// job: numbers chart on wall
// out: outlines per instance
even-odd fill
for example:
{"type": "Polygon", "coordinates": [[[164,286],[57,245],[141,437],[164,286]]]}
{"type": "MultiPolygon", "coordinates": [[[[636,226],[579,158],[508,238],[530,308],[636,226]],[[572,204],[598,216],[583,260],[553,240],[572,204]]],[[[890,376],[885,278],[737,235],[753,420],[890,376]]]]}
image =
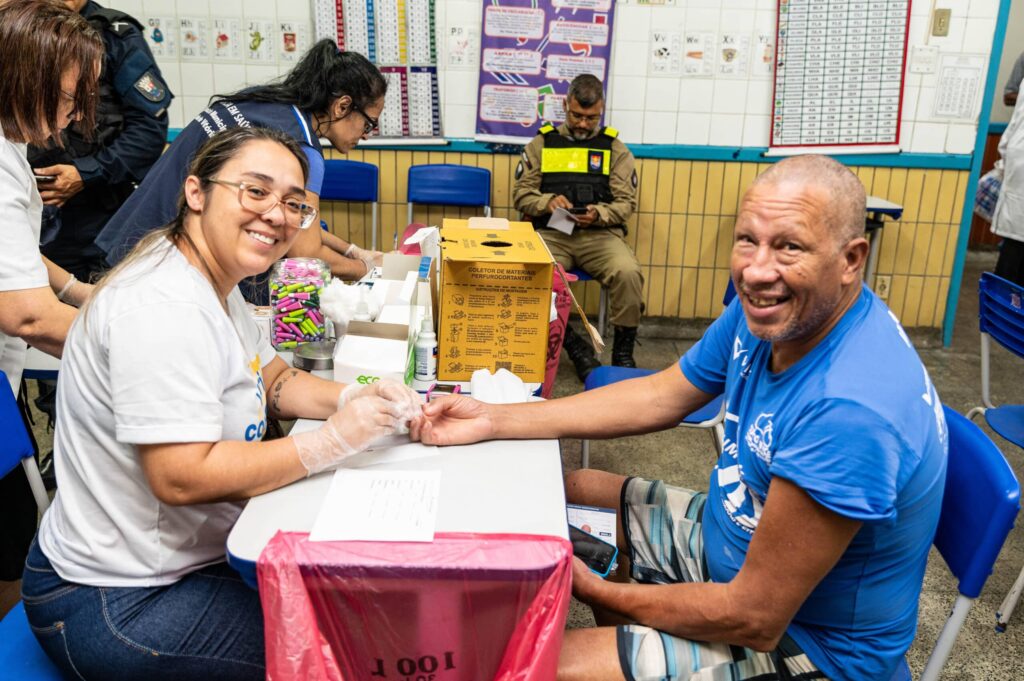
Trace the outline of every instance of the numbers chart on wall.
{"type": "Polygon", "coordinates": [[[388,81],[388,89],[377,135],[381,138],[427,138],[440,137],[441,129],[435,34],[435,0],[314,0],[315,28],[318,39],[328,37],[336,39],[342,49],[359,52],[377,65],[388,81]]]}
{"type": "Polygon", "coordinates": [[[899,127],[910,4],[909,0],[779,0],[778,9],[776,62],[770,154],[781,155],[809,148],[821,151],[833,147],[842,153],[899,151],[899,127]]]}

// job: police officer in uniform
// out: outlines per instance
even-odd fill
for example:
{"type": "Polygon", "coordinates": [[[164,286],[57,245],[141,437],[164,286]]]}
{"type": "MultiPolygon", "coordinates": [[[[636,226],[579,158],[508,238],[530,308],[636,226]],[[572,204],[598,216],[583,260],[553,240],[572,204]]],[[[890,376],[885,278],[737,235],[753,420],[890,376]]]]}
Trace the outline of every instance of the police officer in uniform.
{"type": "MultiPolygon", "coordinates": [[[[614,326],[612,365],[635,368],[633,349],[641,314],[643,277],[635,255],[625,241],[627,221],[636,207],[637,180],[634,157],[612,127],[599,127],[604,105],[602,83],[595,76],[584,73],[571,82],[564,104],[566,122],[557,128],[549,124],[541,127],[537,135],[525,148],[517,170],[513,198],[515,208],[529,217],[558,262],[567,270],[579,266],[609,290],[610,320],[614,326]],[[546,226],[555,208],[563,208],[573,213],[577,223],[571,236],[546,226]]],[[[581,381],[600,363],[588,341],[567,327],[563,344],[581,381]]]]}
{"type": "Polygon", "coordinates": [[[68,8],[79,13],[102,34],[106,50],[99,83],[99,100],[96,118],[97,128],[88,135],[73,124],[64,134],[64,149],[54,145],[45,149],[30,146],[28,157],[36,175],[40,193],[45,205],[41,237],[41,252],[84,282],[105,269],[104,254],[93,242],[99,232],[161,155],[166,142],[168,126],[167,108],[173,97],[162,76],[143,35],[143,26],[130,15],[84,0],[65,0],[68,8]]]}

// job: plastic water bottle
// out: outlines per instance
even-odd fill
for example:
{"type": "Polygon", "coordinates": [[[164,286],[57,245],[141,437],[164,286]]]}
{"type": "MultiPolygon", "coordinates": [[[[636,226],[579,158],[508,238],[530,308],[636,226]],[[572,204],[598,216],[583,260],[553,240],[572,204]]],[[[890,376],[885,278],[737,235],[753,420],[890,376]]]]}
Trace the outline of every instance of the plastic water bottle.
{"type": "Polygon", "coordinates": [[[420,332],[414,345],[414,360],[415,364],[414,379],[422,381],[431,381],[436,379],[437,345],[436,336],[432,324],[432,315],[428,315],[423,318],[420,332]]]}

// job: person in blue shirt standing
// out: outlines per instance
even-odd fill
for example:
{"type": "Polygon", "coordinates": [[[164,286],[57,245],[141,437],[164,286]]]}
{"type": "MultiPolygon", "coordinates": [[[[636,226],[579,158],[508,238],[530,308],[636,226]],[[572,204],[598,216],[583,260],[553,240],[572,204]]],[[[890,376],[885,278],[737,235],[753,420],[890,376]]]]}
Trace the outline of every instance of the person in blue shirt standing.
{"type": "Polygon", "coordinates": [[[45,204],[41,240],[41,252],[85,283],[106,269],[103,254],[94,244],[96,236],[160,156],[166,142],[168,126],[167,108],[173,97],[142,34],[143,27],[136,19],[121,11],[104,7],[90,0],[66,0],[65,5],[85,18],[103,37],[105,53],[98,91],[99,97],[95,130],[84,131],[74,124],[64,132],[63,146],[29,147],[28,158],[38,178],[38,188],[45,204]]]}
{"type": "MultiPolygon", "coordinates": [[[[185,179],[191,158],[202,144],[219,131],[233,127],[265,127],[283,131],[299,143],[309,161],[310,171],[307,186],[307,201],[318,210],[325,163],[319,138],[327,138],[335,149],[345,154],[377,127],[387,83],[376,67],[359,53],[340,51],[332,39],[324,39],[316,43],[280,82],[248,88],[235,93],[219,95],[183,129],[131,197],[111,219],[95,241],[110,265],[116,265],[144,235],[171,222],[177,213],[176,196],[185,179]]],[[[347,279],[361,278],[381,255],[374,251],[364,250],[320,229],[306,229],[300,234],[287,254],[293,257],[315,257],[325,260],[335,275],[347,279]]],[[[267,297],[266,280],[256,276],[243,282],[241,287],[247,301],[264,304],[267,297]]]]}
{"type": "Polygon", "coordinates": [[[635,583],[604,582],[575,559],[572,585],[578,599],[636,624],[566,631],[558,679],[811,679],[857,680],[890,678],[915,636],[918,603],[928,552],[937,526],[944,487],[948,438],[940,401],[924,367],[894,314],[861,281],[869,243],[864,239],[865,191],[855,174],[824,155],[784,159],[759,177],[741,200],[730,266],[738,297],[680,361],[660,373],[557,400],[526,405],[488,405],[461,396],[428,404],[419,437],[428,444],[451,444],[493,438],[608,438],[669,428],[719,394],[725,394],[725,439],[706,494],[594,470],[574,471],[565,480],[568,501],[619,509],[618,543],[635,583]]]}

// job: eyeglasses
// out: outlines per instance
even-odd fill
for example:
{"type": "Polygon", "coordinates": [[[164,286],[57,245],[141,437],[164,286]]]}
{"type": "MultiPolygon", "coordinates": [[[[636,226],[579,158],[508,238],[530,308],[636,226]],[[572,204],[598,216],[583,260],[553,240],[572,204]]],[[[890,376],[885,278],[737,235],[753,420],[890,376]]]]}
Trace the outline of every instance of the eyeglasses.
{"type": "Polygon", "coordinates": [[[313,207],[294,198],[281,198],[262,185],[248,182],[233,182],[209,177],[210,182],[238,189],[238,200],[241,207],[262,216],[266,214],[279,205],[283,206],[283,212],[286,224],[291,227],[305,230],[310,227],[316,218],[317,212],[313,207]]]}
{"type": "Polygon", "coordinates": [[[76,104],[76,96],[63,90],[64,89],[59,89],[59,92],[65,97],[72,102],[72,108],[68,115],[68,117],[73,119],[79,113],[78,108],[76,104]]]}
{"type": "Polygon", "coordinates": [[[364,126],[363,135],[368,135],[378,128],[379,124],[379,118],[374,118],[370,116],[358,106],[353,103],[352,105],[352,109],[360,114],[364,119],[364,126]]]}
{"type": "Polygon", "coordinates": [[[575,112],[571,108],[567,110],[568,116],[579,122],[586,123],[595,123],[599,122],[602,114],[589,115],[585,115],[575,112]]]}

